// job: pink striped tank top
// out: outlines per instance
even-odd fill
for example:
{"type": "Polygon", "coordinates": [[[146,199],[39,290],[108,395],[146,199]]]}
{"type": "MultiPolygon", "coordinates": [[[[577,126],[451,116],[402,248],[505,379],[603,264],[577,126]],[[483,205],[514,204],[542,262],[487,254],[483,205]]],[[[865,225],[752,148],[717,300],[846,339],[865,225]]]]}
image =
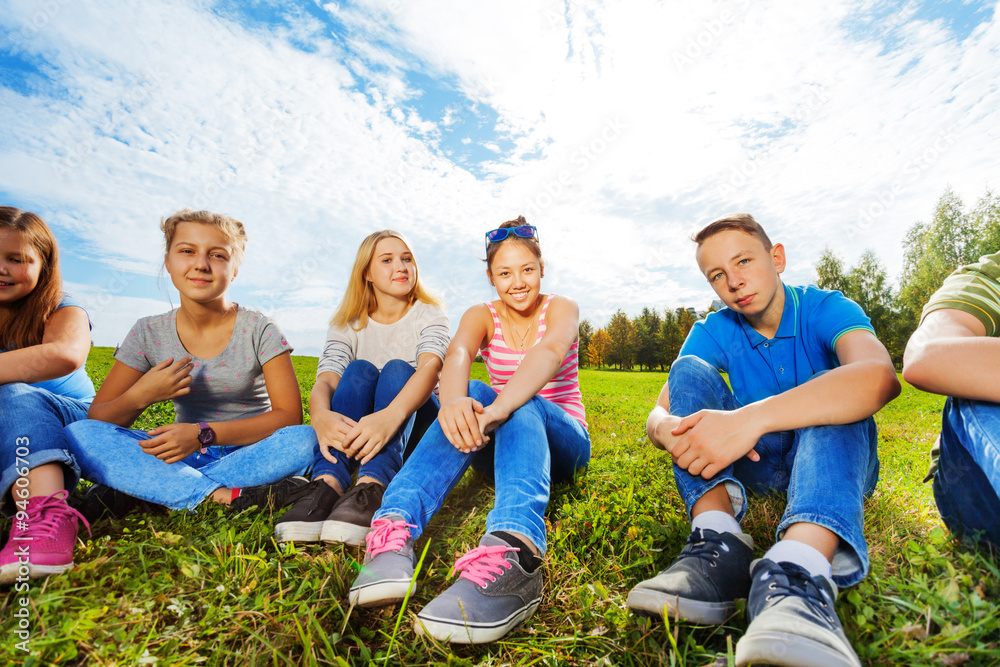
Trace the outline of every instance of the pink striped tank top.
{"type": "MultiPolygon", "coordinates": [[[[585,412],[578,380],[578,342],[574,342],[560,367],[550,381],[538,392],[538,396],[553,402],[586,427],[585,412]]],[[[486,364],[492,388],[499,393],[517,369],[525,353],[508,347],[504,342],[500,320],[497,311],[491,302],[485,302],[493,316],[494,332],[487,347],[480,352],[486,364]]],[[[546,315],[549,304],[555,295],[549,294],[543,304],[539,319],[536,343],[541,340],[546,330],[546,315]]]]}

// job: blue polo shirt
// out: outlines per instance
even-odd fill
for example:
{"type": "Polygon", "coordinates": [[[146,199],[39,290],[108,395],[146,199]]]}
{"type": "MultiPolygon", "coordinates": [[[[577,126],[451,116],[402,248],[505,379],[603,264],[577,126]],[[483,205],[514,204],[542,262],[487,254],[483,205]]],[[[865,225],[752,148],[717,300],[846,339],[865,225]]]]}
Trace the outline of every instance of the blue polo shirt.
{"type": "Polygon", "coordinates": [[[753,329],[743,316],[728,308],[708,315],[706,319],[695,324],[680,351],[680,355],[693,355],[709,363],[721,371],[727,373],[736,399],[743,406],[786,391],[804,383],[818,372],[835,368],[840,365],[835,352],[835,346],[840,337],[849,332],[860,329],[874,333],[869,319],[858,305],[838,291],[822,290],[814,286],[800,287],[784,286],[785,300],[781,321],[774,337],[769,340],[753,329]]]}

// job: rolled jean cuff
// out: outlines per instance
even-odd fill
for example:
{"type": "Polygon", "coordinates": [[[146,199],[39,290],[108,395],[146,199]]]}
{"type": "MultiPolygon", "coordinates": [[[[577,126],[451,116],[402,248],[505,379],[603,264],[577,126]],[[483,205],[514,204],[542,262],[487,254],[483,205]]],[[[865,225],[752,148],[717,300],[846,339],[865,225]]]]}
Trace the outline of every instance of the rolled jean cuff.
{"type": "Polygon", "coordinates": [[[791,525],[798,523],[807,523],[817,525],[833,532],[840,538],[832,563],[832,577],[838,588],[845,588],[856,585],[866,578],[869,570],[869,561],[867,547],[863,535],[852,536],[848,526],[857,522],[846,522],[831,516],[800,512],[783,518],[776,531],[776,537],[780,540],[791,525]]]}
{"type": "Polygon", "coordinates": [[[684,502],[688,517],[690,521],[692,508],[701,497],[720,484],[724,482],[732,507],[733,513],[737,521],[741,521],[745,515],[747,507],[747,495],[744,485],[731,474],[731,467],[708,480],[692,475],[686,471],[674,465],[673,469],[676,484],[684,502]]]}
{"type": "Polygon", "coordinates": [[[80,469],[74,456],[68,451],[64,449],[51,448],[38,451],[31,451],[26,457],[18,457],[28,462],[26,466],[9,466],[0,476],[0,511],[7,517],[14,513],[13,506],[8,504],[8,499],[13,486],[19,476],[16,471],[20,467],[26,467],[30,470],[51,463],[61,463],[63,467],[64,481],[64,489],[73,490],[80,480],[80,469]]]}

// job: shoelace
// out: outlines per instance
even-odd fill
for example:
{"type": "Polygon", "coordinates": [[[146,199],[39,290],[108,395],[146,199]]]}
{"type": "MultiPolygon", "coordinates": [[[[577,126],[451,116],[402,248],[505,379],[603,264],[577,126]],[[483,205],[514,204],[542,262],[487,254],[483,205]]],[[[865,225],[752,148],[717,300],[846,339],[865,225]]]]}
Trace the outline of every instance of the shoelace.
{"type": "Polygon", "coordinates": [[[70,492],[62,490],[30,503],[28,513],[27,528],[19,534],[41,539],[54,537],[59,524],[74,516],[80,520],[91,534],[89,522],[80,512],[65,503],[70,492]]]}
{"type": "Polygon", "coordinates": [[[457,560],[452,571],[452,575],[461,571],[460,577],[471,581],[481,587],[485,587],[488,581],[492,582],[496,580],[496,575],[502,574],[504,570],[512,567],[511,563],[504,558],[504,554],[508,551],[519,551],[518,548],[499,545],[497,546],[480,546],[473,549],[457,560]]]}
{"type": "MultiPolygon", "coordinates": [[[[786,567],[785,563],[778,564],[787,578],[787,583],[781,583],[777,580],[769,584],[769,589],[775,591],[766,597],[768,601],[776,597],[796,596],[805,600],[814,610],[820,616],[828,620],[832,613],[832,606],[828,604],[828,598],[808,573],[803,569],[796,567],[786,567]]],[[[760,580],[763,581],[770,577],[770,573],[766,573],[760,580]]]]}
{"type": "Polygon", "coordinates": [[[720,534],[718,537],[708,535],[702,530],[697,531],[692,532],[682,553],[688,556],[704,560],[714,567],[715,559],[720,557],[720,550],[727,552],[731,550],[722,540],[720,534]]]}
{"type": "Polygon", "coordinates": [[[402,520],[395,521],[385,518],[373,520],[372,528],[365,536],[368,557],[372,557],[388,551],[401,551],[411,534],[409,528],[417,527],[402,520]]]}

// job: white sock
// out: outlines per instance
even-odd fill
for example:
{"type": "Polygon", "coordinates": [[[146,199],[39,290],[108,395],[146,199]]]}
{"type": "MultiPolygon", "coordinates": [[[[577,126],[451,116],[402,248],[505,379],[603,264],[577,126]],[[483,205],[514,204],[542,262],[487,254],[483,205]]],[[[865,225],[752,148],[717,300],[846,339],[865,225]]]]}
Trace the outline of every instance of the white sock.
{"type": "Polygon", "coordinates": [[[789,562],[799,565],[809,572],[811,576],[821,575],[832,579],[832,566],[823,554],[808,544],[793,540],[785,539],[778,542],[770,549],[766,553],[763,557],[776,563],[783,562],[789,562]]]}
{"type": "Polygon", "coordinates": [[[720,533],[730,533],[739,534],[743,532],[739,524],[733,516],[725,512],[713,510],[703,512],[692,519],[692,532],[697,529],[710,529],[720,533]]]}

